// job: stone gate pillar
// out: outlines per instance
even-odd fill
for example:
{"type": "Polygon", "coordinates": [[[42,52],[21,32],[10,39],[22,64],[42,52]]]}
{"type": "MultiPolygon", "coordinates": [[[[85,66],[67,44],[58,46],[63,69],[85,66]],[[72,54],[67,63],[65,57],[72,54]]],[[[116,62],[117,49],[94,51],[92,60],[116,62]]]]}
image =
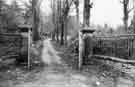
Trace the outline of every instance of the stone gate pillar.
{"type": "Polygon", "coordinates": [[[93,41],[92,40],[93,34],[95,30],[93,29],[84,29],[80,31],[79,32],[79,61],[78,65],[79,69],[80,69],[83,63],[84,59],[88,58],[88,56],[93,54],[93,41]]]}

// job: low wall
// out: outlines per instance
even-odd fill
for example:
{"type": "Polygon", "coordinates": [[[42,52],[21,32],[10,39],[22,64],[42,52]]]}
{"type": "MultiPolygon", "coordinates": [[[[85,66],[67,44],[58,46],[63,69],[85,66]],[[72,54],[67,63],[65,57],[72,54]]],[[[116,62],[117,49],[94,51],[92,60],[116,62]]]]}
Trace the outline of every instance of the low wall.
{"type": "Polygon", "coordinates": [[[0,52],[0,57],[3,61],[3,59],[12,58],[20,58],[21,56],[21,54],[26,53],[27,53],[27,46],[28,40],[27,42],[28,39],[27,38],[22,36],[21,34],[9,33],[3,33],[5,34],[0,34],[0,50],[1,54],[0,52]]]}

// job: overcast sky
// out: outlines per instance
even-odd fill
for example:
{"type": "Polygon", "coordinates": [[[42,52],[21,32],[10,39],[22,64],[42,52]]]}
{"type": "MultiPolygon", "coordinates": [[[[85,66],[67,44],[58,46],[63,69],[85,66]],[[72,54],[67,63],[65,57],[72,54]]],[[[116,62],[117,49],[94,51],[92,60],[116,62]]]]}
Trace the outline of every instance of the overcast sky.
{"type": "Polygon", "coordinates": [[[122,17],[122,13],[123,15],[122,10],[121,6],[122,8],[122,6],[119,1],[120,0],[93,0],[94,2],[94,6],[91,13],[92,17],[90,18],[92,18],[92,22],[93,22],[97,24],[101,24],[108,23],[109,25],[116,26],[119,24],[122,24],[122,19],[121,21],[122,17]]]}
{"type": "MultiPolygon", "coordinates": [[[[91,12],[91,23],[96,24],[105,25],[103,24],[108,24],[113,27],[116,27],[122,24],[123,12],[122,3],[121,5],[120,0],[91,0],[94,4],[92,9],[91,12]]],[[[46,12],[48,15],[51,12],[49,7],[50,3],[48,3],[52,0],[44,0],[44,4],[43,2],[42,7],[45,13],[46,12]],[[43,8],[45,7],[46,9],[43,8]]],[[[82,23],[83,19],[83,0],[80,0],[80,20],[82,23]]],[[[71,11],[70,15],[76,15],[75,10],[75,9],[71,11]]],[[[130,20],[132,17],[132,12],[130,15],[130,20]]],[[[131,8],[133,3],[132,2],[130,4],[131,8]]],[[[75,8],[75,6],[70,7],[73,8],[75,8]]],[[[130,0],[131,1],[133,1],[131,0],[130,0]]]]}
{"type": "MultiPolygon", "coordinates": [[[[115,27],[121,24],[122,24],[123,13],[122,9],[123,10],[121,3],[120,5],[120,0],[91,0],[94,4],[94,5],[91,11],[91,23],[95,24],[99,24],[104,25],[105,23],[111,25],[109,26],[115,27]]],[[[43,0],[41,7],[41,8],[44,13],[44,15],[50,15],[51,12],[50,3],[51,0],[43,0]]],[[[80,20],[82,23],[83,17],[83,0],[80,0],[80,20]]],[[[75,12],[75,10],[73,10],[71,14],[70,12],[70,15],[76,15],[75,12]]],[[[131,15],[133,14],[130,14],[131,17],[129,18],[133,17],[131,15]]],[[[12,1],[10,0],[9,0],[7,1],[12,1]]],[[[74,6],[71,7],[74,8],[74,6]]],[[[132,7],[131,4],[130,6],[132,7]]],[[[131,1],[133,0],[129,0],[131,1]]]]}
{"type": "MultiPolygon", "coordinates": [[[[118,25],[123,24],[122,21],[123,15],[123,11],[122,4],[120,4],[120,0],[90,0],[93,1],[94,5],[91,11],[91,23],[104,25],[106,23],[113,27],[117,27],[118,25]]],[[[81,9],[81,13],[83,12],[83,9],[81,9]]],[[[133,14],[130,14],[131,17],[129,18],[133,17],[131,15],[133,14]]],[[[84,6],[82,4],[81,8],[84,6]]],[[[132,4],[132,2],[131,4],[130,6],[133,7],[131,6],[132,4]]]]}

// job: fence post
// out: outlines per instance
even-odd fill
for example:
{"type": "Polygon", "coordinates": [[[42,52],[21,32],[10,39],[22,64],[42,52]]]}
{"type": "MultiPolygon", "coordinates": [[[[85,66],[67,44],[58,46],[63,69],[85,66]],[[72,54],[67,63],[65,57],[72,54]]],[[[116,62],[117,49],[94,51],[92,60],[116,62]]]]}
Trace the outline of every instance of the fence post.
{"type": "Polygon", "coordinates": [[[79,55],[78,68],[81,69],[83,58],[83,53],[84,47],[83,34],[80,30],[79,33],[79,55]]]}
{"type": "Polygon", "coordinates": [[[32,30],[28,29],[28,69],[30,69],[30,53],[31,41],[31,31],[32,30]]]}

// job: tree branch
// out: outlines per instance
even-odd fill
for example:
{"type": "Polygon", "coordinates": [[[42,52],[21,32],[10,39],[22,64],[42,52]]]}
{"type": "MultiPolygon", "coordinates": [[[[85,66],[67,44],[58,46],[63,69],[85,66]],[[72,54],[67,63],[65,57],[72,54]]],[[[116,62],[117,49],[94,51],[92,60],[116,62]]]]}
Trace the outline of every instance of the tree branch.
{"type": "MultiPolygon", "coordinates": [[[[70,7],[75,0],[73,0],[69,3],[68,7],[70,8],[70,7]]],[[[65,4],[64,3],[65,7],[67,3],[66,2],[66,1],[64,2],[65,4]]]]}
{"type": "Polygon", "coordinates": [[[73,0],[69,3],[65,2],[67,1],[63,2],[66,4],[63,4],[67,7],[63,8],[64,15],[67,14],[71,6],[74,1],[75,0],[73,0]],[[67,4],[69,5],[66,5],[67,4]]]}
{"type": "Polygon", "coordinates": [[[70,7],[75,0],[72,0],[69,6],[70,7]]]}
{"type": "Polygon", "coordinates": [[[134,8],[134,7],[130,9],[128,11],[129,14],[134,8]]]}

